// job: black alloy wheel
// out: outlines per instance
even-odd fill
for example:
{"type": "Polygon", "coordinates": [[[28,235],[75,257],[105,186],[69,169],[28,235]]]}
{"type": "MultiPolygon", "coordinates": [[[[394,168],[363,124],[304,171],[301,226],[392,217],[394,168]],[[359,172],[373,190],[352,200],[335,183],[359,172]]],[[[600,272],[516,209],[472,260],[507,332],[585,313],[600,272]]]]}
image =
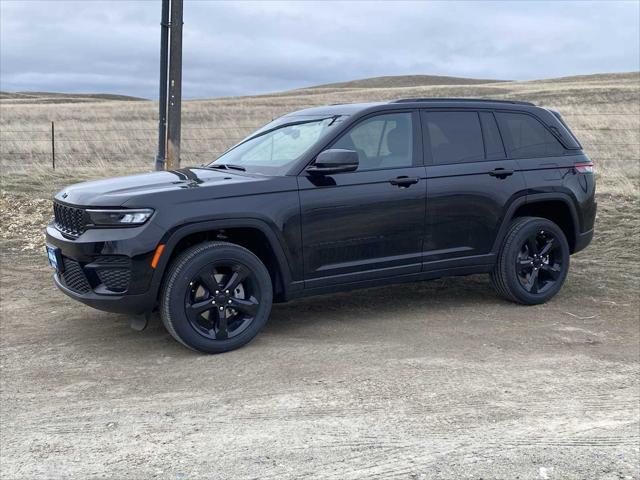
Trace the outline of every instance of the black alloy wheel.
{"type": "Polygon", "coordinates": [[[499,295],[514,302],[530,305],[544,303],[556,295],[561,288],[568,274],[570,258],[569,246],[563,230],[557,225],[548,219],[536,217],[520,217],[513,220],[508,229],[498,253],[496,264],[490,276],[492,284],[499,295]]]}
{"type": "Polygon", "coordinates": [[[528,292],[534,294],[543,293],[554,286],[562,273],[564,261],[562,248],[557,238],[551,232],[540,229],[525,239],[516,260],[516,267],[518,274],[518,278],[523,288],[528,292]]]}
{"type": "Polygon", "coordinates": [[[164,279],[160,302],[160,313],[167,331],[177,340],[189,348],[206,353],[221,353],[241,347],[250,341],[266,323],[271,310],[273,292],[271,278],[264,264],[250,251],[238,245],[224,242],[206,242],[194,246],[181,253],[170,265],[164,279]]]}
{"type": "Polygon", "coordinates": [[[213,340],[224,340],[235,337],[247,328],[254,319],[259,310],[261,293],[258,285],[248,269],[243,265],[236,262],[224,260],[205,266],[192,278],[185,296],[185,310],[191,326],[202,335],[213,340]]]}

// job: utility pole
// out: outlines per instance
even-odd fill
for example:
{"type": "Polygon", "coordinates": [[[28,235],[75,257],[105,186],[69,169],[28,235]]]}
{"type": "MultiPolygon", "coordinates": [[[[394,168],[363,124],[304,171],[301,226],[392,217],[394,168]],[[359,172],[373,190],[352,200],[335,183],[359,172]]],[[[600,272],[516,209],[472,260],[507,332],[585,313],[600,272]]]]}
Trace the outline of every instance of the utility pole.
{"type": "Polygon", "coordinates": [[[171,24],[169,50],[169,74],[167,120],[167,159],[166,168],[171,170],[180,168],[181,113],[182,71],[182,41],[183,19],[183,0],[171,0],[170,12],[171,18],[171,24]]]}
{"type": "Polygon", "coordinates": [[[162,0],[162,21],[160,71],[159,125],[158,150],[155,166],[156,170],[166,169],[171,170],[180,168],[181,111],[182,47],[183,12],[183,0],[162,0]]]}
{"type": "Polygon", "coordinates": [[[169,0],[162,0],[161,29],[160,62],[159,106],[158,143],[158,148],[155,163],[155,170],[164,170],[166,158],[166,146],[167,140],[166,136],[167,118],[167,86],[168,64],[169,23],[169,0]]]}

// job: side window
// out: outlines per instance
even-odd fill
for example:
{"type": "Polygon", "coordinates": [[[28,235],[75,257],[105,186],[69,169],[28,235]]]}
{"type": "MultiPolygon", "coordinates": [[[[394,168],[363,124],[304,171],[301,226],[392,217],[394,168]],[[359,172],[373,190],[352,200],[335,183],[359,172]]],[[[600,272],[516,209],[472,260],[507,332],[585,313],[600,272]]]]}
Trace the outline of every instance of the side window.
{"type": "Polygon", "coordinates": [[[485,155],[481,128],[478,113],[474,112],[423,112],[423,128],[430,147],[433,160],[435,164],[450,164],[468,162],[481,161],[485,160],[485,155]]]}
{"type": "Polygon", "coordinates": [[[559,142],[538,120],[531,116],[526,114],[497,112],[496,114],[505,143],[509,157],[514,158],[528,158],[552,156],[564,155],[564,148],[559,142]]]}
{"type": "Polygon", "coordinates": [[[370,118],[356,125],[339,139],[331,148],[353,150],[358,153],[359,161],[358,171],[363,171],[377,169],[409,167],[413,165],[413,138],[412,113],[402,113],[384,114],[370,118]]]}
{"type": "Polygon", "coordinates": [[[506,159],[504,148],[497,125],[496,121],[492,113],[488,112],[480,112],[480,116],[484,139],[487,160],[495,160],[506,159]]]}

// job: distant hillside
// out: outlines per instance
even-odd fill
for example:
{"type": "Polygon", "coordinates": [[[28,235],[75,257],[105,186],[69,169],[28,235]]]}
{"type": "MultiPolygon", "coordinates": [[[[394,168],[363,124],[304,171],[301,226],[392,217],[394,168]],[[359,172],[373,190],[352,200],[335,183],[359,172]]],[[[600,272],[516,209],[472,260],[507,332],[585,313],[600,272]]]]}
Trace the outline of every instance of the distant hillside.
{"type": "Polygon", "coordinates": [[[627,82],[634,82],[640,86],[640,74],[639,70],[634,72],[620,72],[596,74],[580,75],[552,78],[532,80],[528,83],[542,82],[565,83],[604,81],[627,82]]]}
{"type": "Polygon", "coordinates": [[[63,103],[113,101],[138,101],[147,99],[130,96],[113,94],[85,94],[67,93],[45,92],[8,92],[0,91],[0,99],[5,103],[15,103],[26,104],[35,103],[39,104],[50,103],[63,103]]]}
{"type": "Polygon", "coordinates": [[[350,81],[325,84],[309,87],[309,89],[324,88],[336,89],[339,88],[379,88],[402,87],[437,86],[438,85],[474,85],[492,83],[507,82],[507,80],[485,79],[477,79],[457,77],[428,75],[406,75],[402,76],[385,76],[362,79],[350,81]]]}

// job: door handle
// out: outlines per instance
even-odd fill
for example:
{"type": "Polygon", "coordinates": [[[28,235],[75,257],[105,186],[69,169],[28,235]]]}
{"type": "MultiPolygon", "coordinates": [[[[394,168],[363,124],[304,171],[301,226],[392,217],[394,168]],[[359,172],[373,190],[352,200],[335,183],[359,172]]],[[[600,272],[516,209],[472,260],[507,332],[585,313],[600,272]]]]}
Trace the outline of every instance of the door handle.
{"type": "Polygon", "coordinates": [[[515,170],[501,168],[497,168],[487,173],[491,176],[503,179],[513,174],[515,170]]]}
{"type": "Polygon", "coordinates": [[[401,187],[408,187],[413,184],[415,184],[419,182],[419,178],[417,177],[400,176],[393,179],[389,180],[389,183],[396,186],[401,187]]]}

